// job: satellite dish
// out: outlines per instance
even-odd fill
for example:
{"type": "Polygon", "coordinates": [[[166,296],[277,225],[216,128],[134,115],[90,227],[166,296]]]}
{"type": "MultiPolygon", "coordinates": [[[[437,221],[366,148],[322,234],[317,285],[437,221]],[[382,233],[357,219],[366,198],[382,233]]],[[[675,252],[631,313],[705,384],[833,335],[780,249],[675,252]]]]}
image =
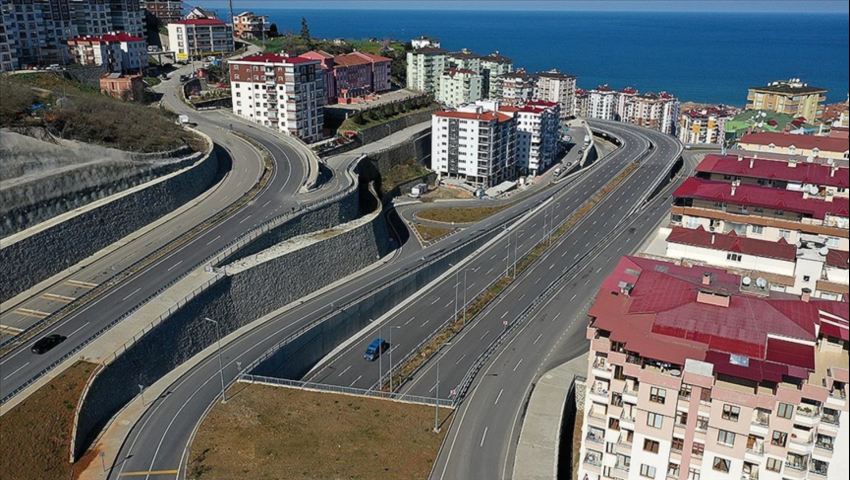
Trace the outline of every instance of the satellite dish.
{"type": "Polygon", "coordinates": [[[817,195],[819,192],[818,186],[812,185],[810,187],[809,185],[809,190],[810,194],[815,195],[817,195]]]}
{"type": "Polygon", "coordinates": [[[763,289],[767,288],[768,284],[767,280],[761,277],[758,277],[756,281],[757,286],[761,289],[763,289]]]}
{"type": "Polygon", "coordinates": [[[819,250],[819,255],[823,257],[825,257],[828,255],[829,251],[830,250],[826,247],[824,247],[819,250]]]}
{"type": "Polygon", "coordinates": [[[810,155],[810,156],[807,157],[807,163],[813,163],[814,159],[814,157],[810,155]]]}
{"type": "Polygon", "coordinates": [[[752,280],[749,276],[745,276],[742,280],[742,284],[745,286],[750,286],[752,282],[752,280]]]}
{"type": "Polygon", "coordinates": [[[828,158],[827,160],[827,164],[831,166],[834,164],[834,159],[832,158],[828,158]]]}

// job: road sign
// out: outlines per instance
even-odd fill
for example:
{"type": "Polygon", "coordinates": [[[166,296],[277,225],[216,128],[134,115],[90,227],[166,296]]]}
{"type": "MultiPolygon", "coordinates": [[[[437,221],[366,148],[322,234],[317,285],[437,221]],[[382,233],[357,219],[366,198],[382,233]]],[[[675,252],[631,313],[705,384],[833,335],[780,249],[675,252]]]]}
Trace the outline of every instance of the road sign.
{"type": "Polygon", "coordinates": [[[503,320],[503,325],[506,326],[508,326],[508,322],[506,319],[504,322],[503,320]]]}
{"type": "Polygon", "coordinates": [[[450,396],[454,397],[455,395],[456,397],[456,390],[454,389],[452,389],[450,393],[450,396]]]}

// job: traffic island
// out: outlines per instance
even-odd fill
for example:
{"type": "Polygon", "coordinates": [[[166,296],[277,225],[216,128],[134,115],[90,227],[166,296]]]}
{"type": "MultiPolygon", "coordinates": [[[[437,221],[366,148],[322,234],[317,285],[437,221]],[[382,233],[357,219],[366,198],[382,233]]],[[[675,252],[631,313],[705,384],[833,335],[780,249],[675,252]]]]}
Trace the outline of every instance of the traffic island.
{"type": "MultiPolygon", "coordinates": [[[[230,389],[227,404],[217,403],[201,424],[191,446],[186,477],[198,479],[243,478],[305,478],[422,479],[428,477],[449,425],[446,421],[439,434],[433,433],[435,407],[354,396],[333,394],[255,384],[240,383],[230,389]]],[[[450,410],[441,409],[440,414],[446,415],[450,410]]]]}

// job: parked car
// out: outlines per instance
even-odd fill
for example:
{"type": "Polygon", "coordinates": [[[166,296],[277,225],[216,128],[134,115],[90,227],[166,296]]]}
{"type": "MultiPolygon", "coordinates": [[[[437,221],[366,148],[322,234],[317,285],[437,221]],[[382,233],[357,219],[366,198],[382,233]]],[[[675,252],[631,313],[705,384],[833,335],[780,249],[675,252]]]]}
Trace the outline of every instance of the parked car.
{"type": "Polygon", "coordinates": [[[389,349],[390,345],[382,338],[376,338],[368,346],[364,355],[364,359],[368,361],[373,361],[379,358],[385,351],[389,349]]]}
{"type": "Polygon", "coordinates": [[[54,334],[43,338],[37,341],[32,347],[31,351],[36,354],[43,354],[54,348],[58,345],[66,340],[66,337],[58,334],[54,334]]]}

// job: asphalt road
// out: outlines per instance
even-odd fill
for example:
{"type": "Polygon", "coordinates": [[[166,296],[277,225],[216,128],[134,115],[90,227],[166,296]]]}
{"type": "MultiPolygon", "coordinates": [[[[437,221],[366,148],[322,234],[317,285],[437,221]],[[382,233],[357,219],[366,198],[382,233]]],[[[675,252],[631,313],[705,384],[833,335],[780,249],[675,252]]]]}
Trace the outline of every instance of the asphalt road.
{"type": "MultiPolygon", "coordinates": [[[[162,226],[145,236],[145,240],[133,242],[105,261],[96,263],[100,272],[111,272],[111,266],[136,261],[155,246],[190,229],[202,219],[219,211],[228,204],[227,199],[237,198],[250,189],[259,177],[262,167],[255,150],[226,132],[230,128],[251,137],[269,150],[276,168],[268,185],[254,200],[222,221],[209,228],[123,282],[114,286],[43,332],[42,336],[58,334],[68,337],[65,342],[43,355],[32,354],[30,350],[37,338],[24,343],[0,360],[0,399],[41,375],[43,371],[104,327],[152,295],[162,286],[192,270],[204,259],[259,224],[291,209],[301,203],[296,196],[304,180],[306,166],[301,152],[272,132],[237,121],[224,113],[204,113],[198,129],[211,137],[216,143],[229,149],[233,162],[232,170],[212,195],[174,222],[162,226]]],[[[174,96],[176,72],[171,80],[162,84],[167,93],[162,101],[178,113],[188,108],[174,96]]],[[[330,195],[335,192],[322,188],[316,195],[330,195]]],[[[83,275],[91,284],[93,278],[83,275]]],[[[103,280],[95,276],[94,281],[103,280]]]]}
{"type": "MultiPolygon", "coordinates": [[[[579,260],[579,268],[542,306],[538,307],[495,353],[477,376],[468,395],[458,409],[432,475],[432,479],[478,478],[507,479],[512,477],[514,460],[525,404],[537,379],[551,368],[587,353],[588,343],[585,337],[586,314],[601,283],[622,256],[635,252],[668,213],[669,193],[686,178],[696,162],[688,161],[681,177],[636,214],[625,217],[620,214],[618,206],[629,202],[628,197],[635,192],[633,185],[623,185],[600,204],[600,209],[548,253],[548,258],[532,270],[477,323],[443,351],[441,381],[452,387],[462,380],[473,360],[488,346],[478,341],[479,333],[487,328],[498,328],[502,317],[512,322],[528,303],[517,304],[518,296],[535,294],[535,282],[547,285],[566,267],[579,260]],[[601,242],[608,232],[617,233],[601,242]]],[[[679,147],[672,138],[651,135],[652,140],[658,147],[642,168],[648,170],[635,177],[640,185],[645,179],[654,177],[653,169],[662,166],[679,147]]],[[[431,365],[405,390],[421,394],[435,382],[435,367],[431,365]]]]}
{"type": "MultiPolygon", "coordinates": [[[[379,267],[266,322],[222,347],[225,382],[230,383],[237,375],[237,361],[245,366],[301,327],[314,321],[329,312],[332,304],[343,304],[420,263],[426,255],[462,242],[477,234],[480,229],[502,228],[503,224],[527,212],[537,203],[548,197],[558,196],[554,203],[561,203],[554,210],[555,218],[564,218],[568,211],[597,189],[624,166],[624,162],[602,162],[584,178],[574,184],[552,188],[535,198],[529,199],[424,250],[410,248],[412,241],[395,256],[379,267]]],[[[178,470],[177,478],[183,478],[191,433],[203,418],[207,408],[220,397],[218,357],[213,355],[204,359],[170,386],[166,394],[154,400],[138,423],[134,426],[110,472],[110,478],[116,478],[129,473],[178,470]]],[[[635,135],[630,144],[624,147],[625,156],[636,157],[649,144],[635,135]]],[[[371,338],[367,336],[362,338],[356,349],[358,355],[357,368],[371,373],[376,364],[366,364],[362,358],[362,350],[371,338]]],[[[378,379],[376,372],[370,383],[365,375],[354,384],[368,387],[378,379]]],[[[505,251],[506,242],[502,241],[492,247],[487,255],[505,251]]],[[[542,230],[543,210],[532,221],[542,230]]],[[[173,474],[156,476],[144,474],[139,478],[171,478],[173,474]]],[[[429,308],[446,307],[447,302],[441,300],[429,308]]],[[[530,249],[532,231],[523,244],[530,249]]],[[[420,328],[420,336],[429,333],[426,328],[420,328]]],[[[437,315],[430,315],[435,326],[437,315]]],[[[494,259],[497,265],[503,265],[502,260],[494,259]]],[[[450,288],[453,296],[454,282],[450,288]]],[[[551,209],[545,209],[547,217],[551,209]]]]}

